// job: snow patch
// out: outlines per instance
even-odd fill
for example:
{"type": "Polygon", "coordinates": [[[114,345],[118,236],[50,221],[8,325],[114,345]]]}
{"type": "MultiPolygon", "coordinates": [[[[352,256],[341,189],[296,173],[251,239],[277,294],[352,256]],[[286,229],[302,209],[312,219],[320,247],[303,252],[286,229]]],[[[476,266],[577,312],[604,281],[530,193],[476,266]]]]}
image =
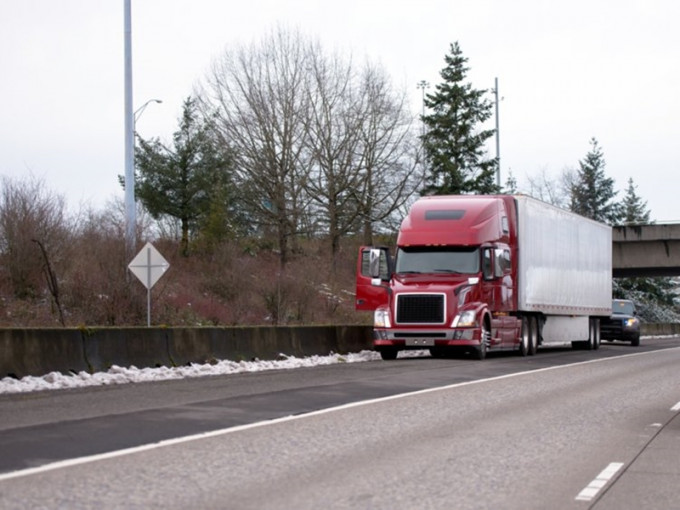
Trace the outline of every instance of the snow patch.
{"type": "MultiPolygon", "coordinates": [[[[67,375],[57,372],[53,372],[40,376],[28,376],[18,379],[7,377],[0,379],[0,394],[6,394],[98,386],[148,382],[262,371],[300,368],[341,363],[354,363],[380,360],[380,354],[375,351],[365,350],[357,353],[341,354],[332,354],[325,356],[314,356],[299,358],[282,354],[278,360],[233,361],[224,360],[214,363],[198,364],[176,367],[145,368],[112,366],[108,371],[91,374],[85,371],[67,375]]],[[[429,356],[429,351],[402,351],[399,357],[429,356]]]]}

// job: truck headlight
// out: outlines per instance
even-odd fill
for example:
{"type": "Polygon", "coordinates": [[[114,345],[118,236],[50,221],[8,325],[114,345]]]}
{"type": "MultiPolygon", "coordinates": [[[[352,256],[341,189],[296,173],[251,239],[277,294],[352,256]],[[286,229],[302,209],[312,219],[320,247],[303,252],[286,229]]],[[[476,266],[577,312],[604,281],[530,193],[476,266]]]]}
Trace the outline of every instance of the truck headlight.
{"type": "Polygon", "coordinates": [[[389,310],[385,309],[377,309],[374,313],[374,327],[381,328],[390,328],[391,326],[389,315],[389,310]]]}
{"type": "Polygon", "coordinates": [[[637,324],[638,320],[639,319],[634,318],[630,318],[625,321],[625,327],[626,327],[630,328],[635,326],[637,324]]]}
{"type": "Polygon", "coordinates": [[[453,321],[451,327],[455,328],[458,327],[472,327],[477,325],[476,320],[476,313],[472,310],[468,310],[456,316],[453,321]]]}

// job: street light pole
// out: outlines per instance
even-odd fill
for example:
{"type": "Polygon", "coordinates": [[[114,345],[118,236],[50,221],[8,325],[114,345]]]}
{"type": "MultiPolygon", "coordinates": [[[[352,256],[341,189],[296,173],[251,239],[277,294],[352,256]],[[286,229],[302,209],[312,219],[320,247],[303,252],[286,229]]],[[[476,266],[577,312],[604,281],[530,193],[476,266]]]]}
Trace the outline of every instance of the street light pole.
{"type": "Polygon", "coordinates": [[[417,83],[417,88],[422,90],[422,113],[421,118],[422,128],[422,133],[424,136],[424,130],[425,130],[423,118],[424,118],[425,110],[425,89],[429,87],[429,83],[425,80],[421,80],[421,81],[417,83]]]}
{"type": "Polygon", "coordinates": [[[126,252],[128,259],[134,254],[135,248],[136,212],[134,190],[134,125],[132,83],[131,28],[131,0],[124,0],[124,40],[125,56],[124,60],[125,78],[125,174],[125,205],[126,227],[126,252]]]}

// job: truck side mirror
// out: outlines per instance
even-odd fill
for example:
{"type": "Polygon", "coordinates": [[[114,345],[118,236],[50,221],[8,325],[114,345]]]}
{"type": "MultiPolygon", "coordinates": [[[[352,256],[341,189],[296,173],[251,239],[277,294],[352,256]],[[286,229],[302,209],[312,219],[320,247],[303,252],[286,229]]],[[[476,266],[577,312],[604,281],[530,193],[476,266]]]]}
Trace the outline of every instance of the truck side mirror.
{"type": "Polygon", "coordinates": [[[380,278],[381,260],[381,255],[384,250],[374,248],[369,251],[369,275],[373,278],[380,278]]]}

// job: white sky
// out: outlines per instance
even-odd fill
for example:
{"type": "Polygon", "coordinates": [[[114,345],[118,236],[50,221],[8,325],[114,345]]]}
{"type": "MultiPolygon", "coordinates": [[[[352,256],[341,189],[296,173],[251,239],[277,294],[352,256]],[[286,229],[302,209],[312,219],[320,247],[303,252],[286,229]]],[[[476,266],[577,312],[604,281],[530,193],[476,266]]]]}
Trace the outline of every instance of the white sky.
{"type": "MultiPolygon", "coordinates": [[[[256,41],[277,23],[299,29],[306,35],[319,38],[327,50],[342,49],[383,64],[396,83],[412,95],[413,111],[419,113],[421,93],[415,86],[420,79],[436,85],[450,43],[458,41],[470,67],[468,79],[476,89],[493,89],[496,76],[499,80],[502,183],[510,170],[521,183],[543,171],[555,178],[566,168],[576,168],[588,151],[590,137],[597,138],[605,155],[607,175],[615,179],[617,189],[623,190],[632,176],[656,221],[680,220],[677,202],[680,162],[677,145],[680,108],[677,90],[680,77],[680,3],[676,0],[574,0],[559,2],[540,0],[345,0],[331,3],[319,0],[132,0],[133,97],[135,109],[154,97],[164,102],[149,105],[137,121],[137,131],[145,138],[158,136],[167,141],[176,128],[182,102],[228,44],[256,41]]],[[[124,173],[124,77],[123,0],[0,0],[0,176],[32,175],[44,179],[49,189],[64,195],[71,209],[87,204],[99,209],[111,198],[123,198],[116,176],[124,173]]],[[[491,157],[495,155],[495,143],[490,144],[491,157]]]]}

